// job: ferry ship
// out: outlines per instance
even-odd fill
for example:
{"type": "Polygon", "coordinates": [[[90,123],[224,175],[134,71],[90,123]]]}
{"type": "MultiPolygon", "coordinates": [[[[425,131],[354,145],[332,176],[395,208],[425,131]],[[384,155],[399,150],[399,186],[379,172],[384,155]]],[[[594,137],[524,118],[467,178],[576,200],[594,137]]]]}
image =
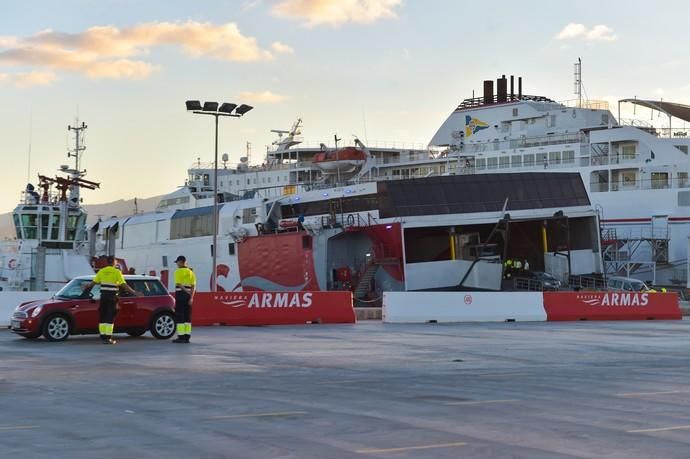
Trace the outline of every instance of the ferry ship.
{"type": "MultiPolygon", "coordinates": [[[[386,184],[408,179],[428,179],[427,184],[448,177],[476,177],[475,188],[490,182],[487,174],[497,175],[500,183],[518,176],[524,188],[525,174],[563,174],[564,182],[572,184],[571,197],[580,193],[576,184],[565,178],[577,174],[600,220],[593,231],[602,239],[603,271],[641,277],[655,284],[684,283],[690,219],[683,211],[690,203],[688,147],[690,142],[684,130],[670,128],[672,120],[690,120],[690,107],[669,102],[632,99],[621,101],[652,109],[669,117],[669,127],[660,128],[617,120],[604,102],[579,100],[575,103],[560,103],[544,97],[522,94],[522,80],[501,77],[495,82],[485,80],[483,97],[462,100],[426,146],[373,144],[355,138],[350,145],[340,146],[336,136],[334,144],[307,145],[301,136],[302,120],[297,120],[289,130],[274,130],[278,136],[262,165],[251,165],[247,154],[236,167],[228,167],[226,156],[218,172],[218,185],[213,184],[213,165],[197,162],[188,171],[188,179],[182,187],[162,199],[156,212],[103,220],[89,230],[89,256],[115,254],[137,272],[154,273],[166,280],[176,254],[197,254],[196,269],[209,271],[200,278],[216,278],[220,289],[251,288],[235,258],[243,242],[255,237],[293,232],[313,235],[356,228],[397,225],[411,218],[405,212],[383,218],[380,212],[386,184]],[[210,267],[214,193],[220,204],[218,266],[210,267]]],[[[462,219],[453,217],[443,230],[445,240],[435,257],[456,260],[460,246],[487,244],[489,233],[479,231],[477,236],[456,233],[454,226],[462,226],[462,219]]],[[[542,260],[541,256],[529,264],[561,275],[599,271],[598,262],[588,260],[574,269],[542,260]]],[[[350,277],[371,276],[368,265],[386,257],[365,249],[362,260],[350,260],[350,277]]],[[[349,282],[345,273],[334,273],[332,260],[317,284],[303,283],[323,289],[349,282]]],[[[543,205],[544,193],[535,198],[533,217],[544,218],[564,210],[543,205]]],[[[493,204],[490,220],[496,225],[503,218],[493,204]]],[[[295,287],[270,281],[262,289],[295,287]]],[[[588,251],[597,247],[588,235],[582,246],[588,251]]],[[[538,247],[544,254],[560,252],[558,246],[551,247],[538,247]]],[[[437,218],[436,214],[422,213],[428,218],[420,228],[437,218]]],[[[445,194],[441,198],[451,205],[457,197],[445,194]]],[[[510,214],[511,199],[502,211],[510,214]]],[[[397,280],[406,289],[404,275],[397,280]]],[[[591,233],[587,222],[583,232],[591,233]]],[[[404,259],[397,262],[404,271],[404,259]]],[[[542,176],[539,183],[551,180],[542,176]]]]}

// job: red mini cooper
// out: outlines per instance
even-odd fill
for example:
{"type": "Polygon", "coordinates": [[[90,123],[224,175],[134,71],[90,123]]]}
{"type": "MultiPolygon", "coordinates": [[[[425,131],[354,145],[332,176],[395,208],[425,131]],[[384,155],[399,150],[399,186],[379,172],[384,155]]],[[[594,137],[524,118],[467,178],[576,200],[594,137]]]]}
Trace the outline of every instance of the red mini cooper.
{"type": "MultiPolygon", "coordinates": [[[[29,302],[22,304],[16,308],[11,319],[11,331],[29,339],[37,338],[42,334],[48,341],[63,341],[71,334],[98,334],[100,288],[97,284],[88,292],[82,291],[82,287],[93,279],[93,275],[74,278],[50,299],[29,302]]],[[[158,278],[149,276],[125,275],[125,281],[135,290],[144,294],[141,296],[132,296],[125,292],[121,293],[118,311],[114,325],[114,333],[126,333],[132,336],[141,336],[148,330],[157,339],[167,339],[173,336],[175,332],[174,300],[158,278]]]]}

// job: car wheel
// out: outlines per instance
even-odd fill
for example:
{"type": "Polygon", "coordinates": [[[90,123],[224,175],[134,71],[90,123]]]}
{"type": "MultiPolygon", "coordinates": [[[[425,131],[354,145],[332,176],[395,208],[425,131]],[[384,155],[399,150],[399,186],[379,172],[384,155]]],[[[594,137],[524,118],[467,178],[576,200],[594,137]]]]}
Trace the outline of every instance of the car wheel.
{"type": "Polygon", "coordinates": [[[143,335],[146,331],[147,330],[136,330],[134,331],[127,331],[126,333],[130,336],[135,337],[139,337],[143,335]]]}
{"type": "Polygon", "coordinates": [[[64,341],[69,337],[70,325],[68,319],[62,315],[52,315],[46,319],[43,325],[43,336],[50,341],[64,341]]]}
{"type": "Polygon", "coordinates": [[[174,335],[176,328],[176,323],[174,315],[170,312],[163,312],[158,314],[153,318],[150,329],[153,336],[158,339],[169,339],[174,335]]]}

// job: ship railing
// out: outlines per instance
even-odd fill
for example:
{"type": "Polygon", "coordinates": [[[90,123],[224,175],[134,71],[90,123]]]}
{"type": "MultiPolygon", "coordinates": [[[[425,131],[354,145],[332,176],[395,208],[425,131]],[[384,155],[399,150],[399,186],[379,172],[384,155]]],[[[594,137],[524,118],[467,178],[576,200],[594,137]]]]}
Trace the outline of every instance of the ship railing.
{"type": "MultiPolygon", "coordinates": [[[[428,150],[427,144],[416,142],[406,142],[387,140],[369,140],[359,139],[368,149],[381,149],[404,150],[428,150]]],[[[294,150],[305,149],[321,149],[321,143],[330,149],[336,148],[335,141],[327,141],[325,142],[302,142],[296,147],[290,147],[294,150]]],[[[338,148],[343,148],[347,146],[354,147],[354,141],[343,143],[340,139],[338,143],[338,148]]],[[[269,153],[279,153],[275,148],[269,150],[269,153]]],[[[291,151],[290,149],[279,152],[282,153],[287,153],[291,151]]]]}
{"type": "Polygon", "coordinates": [[[645,120],[631,119],[623,119],[619,120],[619,125],[638,128],[658,137],[672,138],[681,140],[690,138],[690,128],[686,127],[680,128],[658,127],[651,123],[645,120]]]}
{"type": "Polygon", "coordinates": [[[690,179],[687,177],[672,177],[670,171],[666,179],[658,178],[627,180],[623,178],[619,181],[611,183],[605,182],[590,182],[590,192],[613,192],[639,190],[683,189],[690,188],[690,179]]]}
{"type": "Polygon", "coordinates": [[[571,99],[570,100],[558,101],[563,105],[570,108],[595,109],[593,110],[609,110],[609,102],[604,100],[587,100],[571,99]]]}
{"type": "Polygon", "coordinates": [[[571,134],[556,134],[543,136],[521,137],[504,140],[497,140],[470,142],[465,141],[463,143],[451,145],[451,151],[458,152],[461,156],[466,155],[486,152],[506,150],[511,150],[541,146],[569,144],[578,144],[586,141],[586,135],[582,133],[573,133],[571,134]]]}
{"type": "Polygon", "coordinates": [[[617,241],[621,242],[637,240],[665,240],[669,239],[669,232],[667,227],[660,227],[640,226],[630,227],[629,228],[617,227],[614,233],[610,239],[604,239],[603,235],[601,239],[611,244],[617,241]]]}

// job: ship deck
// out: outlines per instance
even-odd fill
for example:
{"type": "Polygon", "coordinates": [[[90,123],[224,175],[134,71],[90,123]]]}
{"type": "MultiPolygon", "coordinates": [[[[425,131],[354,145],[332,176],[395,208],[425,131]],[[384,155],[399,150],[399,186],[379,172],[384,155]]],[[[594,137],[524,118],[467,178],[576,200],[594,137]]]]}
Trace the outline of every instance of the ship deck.
{"type": "Polygon", "coordinates": [[[122,338],[117,346],[102,346],[96,337],[72,337],[64,343],[23,340],[3,330],[0,334],[0,398],[3,408],[0,437],[5,457],[276,458],[455,458],[459,457],[566,458],[688,458],[690,436],[690,320],[674,322],[613,322],[390,325],[371,321],[352,326],[215,327],[195,329],[191,346],[177,345],[148,338],[122,338]]]}

